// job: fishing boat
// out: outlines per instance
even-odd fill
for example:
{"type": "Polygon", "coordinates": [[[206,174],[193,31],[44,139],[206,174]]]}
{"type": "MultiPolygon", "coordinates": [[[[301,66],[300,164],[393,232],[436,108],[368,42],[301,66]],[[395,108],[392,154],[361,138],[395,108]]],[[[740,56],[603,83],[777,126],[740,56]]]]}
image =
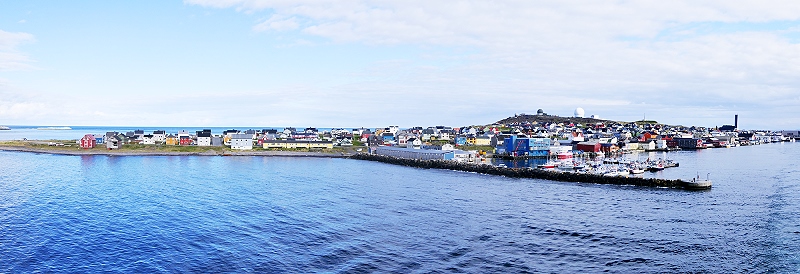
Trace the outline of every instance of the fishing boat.
{"type": "Polygon", "coordinates": [[[650,165],[647,169],[648,171],[655,172],[659,171],[664,170],[665,167],[664,167],[663,163],[659,163],[652,165],[650,165]]]}
{"type": "Polygon", "coordinates": [[[560,169],[565,170],[573,170],[575,169],[575,165],[573,162],[569,161],[564,161],[560,163],[559,163],[557,167],[560,169]]]}
{"type": "Polygon", "coordinates": [[[637,165],[635,165],[631,167],[630,172],[632,174],[643,174],[645,170],[639,166],[637,165]]]}
{"type": "Polygon", "coordinates": [[[712,182],[708,177],[709,175],[707,174],[707,178],[704,180],[699,177],[699,175],[691,180],[686,182],[686,189],[710,189],[712,186],[712,182]]]}
{"type": "Polygon", "coordinates": [[[560,160],[570,159],[573,158],[573,154],[570,152],[562,152],[557,154],[557,158],[560,160]]]}
{"type": "Polygon", "coordinates": [[[543,164],[537,165],[537,167],[546,169],[550,169],[554,168],[560,164],[558,163],[559,162],[549,161],[543,164]]]}

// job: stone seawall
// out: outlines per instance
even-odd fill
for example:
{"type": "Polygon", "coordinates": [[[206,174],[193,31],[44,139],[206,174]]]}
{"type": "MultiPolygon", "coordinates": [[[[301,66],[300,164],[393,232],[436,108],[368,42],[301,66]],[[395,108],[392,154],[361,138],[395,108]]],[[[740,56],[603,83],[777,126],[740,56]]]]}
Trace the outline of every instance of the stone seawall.
{"type": "Polygon", "coordinates": [[[354,155],[348,158],[354,159],[375,161],[392,164],[429,169],[433,168],[471,172],[509,177],[514,178],[525,178],[542,179],[555,181],[593,183],[598,184],[627,185],[654,187],[677,188],[686,188],[686,182],[681,180],[676,180],[614,176],[614,177],[590,174],[550,171],[538,169],[520,168],[509,168],[499,167],[492,165],[484,165],[441,160],[422,160],[406,159],[370,154],[366,154],[362,153],[354,155]]]}

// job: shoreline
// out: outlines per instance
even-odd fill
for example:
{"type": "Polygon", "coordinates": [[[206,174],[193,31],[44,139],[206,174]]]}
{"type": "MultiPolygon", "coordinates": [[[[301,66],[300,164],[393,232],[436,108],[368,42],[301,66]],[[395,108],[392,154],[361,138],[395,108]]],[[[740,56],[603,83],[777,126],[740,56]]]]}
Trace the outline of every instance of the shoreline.
{"type": "Polygon", "coordinates": [[[394,157],[360,153],[348,158],[354,159],[379,162],[396,165],[428,169],[437,169],[458,171],[473,172],[482,174],[502,176],[512,178],[521,178],[540,179],[553,181],[583,183],[605,184],[612,185],[630,185],[634,186],[679,189],[692,190],[689,182],[677,179],[663,179],[632,177],[606,176],[581,173],[572,173],[549,171],[534,169],[510,168],[504,168],[491,165],[484,165],[468,163],[461,163],[452,161],[432,160],[421,160],[398,158],[394,157]]]}
{"type": "Polygon", "coordinates": [[[109,150],[73,150],[57,149],[37,148],[21,146],[0,146],[0,151],[23,152],[59,155],[82,156],[86,155],[109,156],[254,156],[277,157],[308,157],[331,158],[349,158],[351,154],[339,153],[305,152],[285,151],[225,151],[223,152],[210,149],[203,152],[186,152],[164,151],[131,151],[109,150]]]}

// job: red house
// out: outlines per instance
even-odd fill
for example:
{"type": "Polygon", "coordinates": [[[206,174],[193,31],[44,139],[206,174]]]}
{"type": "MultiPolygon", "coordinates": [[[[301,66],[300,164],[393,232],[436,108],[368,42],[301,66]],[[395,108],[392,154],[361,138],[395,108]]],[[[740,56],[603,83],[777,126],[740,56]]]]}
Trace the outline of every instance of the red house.
{"type": "Polygon", "coordinates": [[[92,134],[87,134],[82,138],[80,140],[80,147],[84,149],[90,149],[95,147],[96,145],[96,140],[92,134]]]}
{"type": "Polygon", "coordinates": [[[179,144],[183,146],[187,146],[192,144],[192,138],[189,136],[185,136],[181,135],[183,136],[179,136],[179,144]]]}
{"type": "Polygon", "coordinates": [[[581,142],[579,143],[578,143],[576,149],[585,152],[593,152],[595,153],[600,151],[602,145],[600,143],[594,142],[581,142]]]}

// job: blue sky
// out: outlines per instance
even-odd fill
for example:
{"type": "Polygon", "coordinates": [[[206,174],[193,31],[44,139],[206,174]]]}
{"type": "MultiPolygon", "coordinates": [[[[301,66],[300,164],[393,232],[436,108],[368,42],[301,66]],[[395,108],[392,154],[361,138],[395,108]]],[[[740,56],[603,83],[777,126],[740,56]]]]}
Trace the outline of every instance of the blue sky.
{"type": "Polygon", "coordinates": [[[621,120],[652,119],[671,124],[711,126],[732,123],[734,114],[739,114],[741,128],[786,129],[800,128],[800,35],[800,4],[786,1],[646,1],[624,2],[570,1],[323,1],[191,0],[183,2],[152,1],[120,2],[38,2],[0,1],[0,125],[263,126],[372,127],[487,124],[517,113],[533,113],[540,108],[551,114],[567,116],[577,107],[607,119],[621,120]]]}

